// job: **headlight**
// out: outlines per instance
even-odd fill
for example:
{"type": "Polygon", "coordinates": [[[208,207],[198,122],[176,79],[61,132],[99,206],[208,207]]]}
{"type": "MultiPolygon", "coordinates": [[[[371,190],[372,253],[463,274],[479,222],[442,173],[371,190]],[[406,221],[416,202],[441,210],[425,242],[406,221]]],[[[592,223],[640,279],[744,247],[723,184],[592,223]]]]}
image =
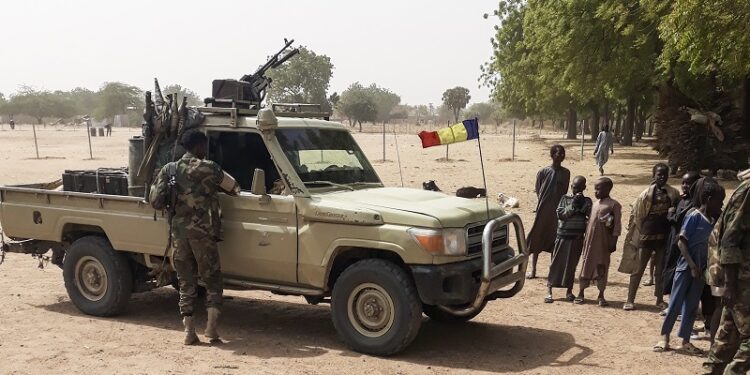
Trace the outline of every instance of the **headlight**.
{"type": "Polygon", "coordinates": [[[467,254],[466,239],[466,235],[465,230],[461,228],[439,229],[412,228],[407,231],[412,237],[424,250],[437,255],[441,255],[462,256],[467,254]]]}

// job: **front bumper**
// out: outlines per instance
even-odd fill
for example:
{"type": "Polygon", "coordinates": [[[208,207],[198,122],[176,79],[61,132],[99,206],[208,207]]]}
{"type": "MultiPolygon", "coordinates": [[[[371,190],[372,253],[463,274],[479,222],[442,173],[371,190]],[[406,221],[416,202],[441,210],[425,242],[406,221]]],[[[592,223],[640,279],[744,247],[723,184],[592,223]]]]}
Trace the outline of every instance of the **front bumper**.
{"type": "Polygon", "coordinates": [[[441,265],[415,265],[411,266],[413,276],[423,303],[437,306],[455,315],[468,315],[480,309],[484,301],[512,297],[523,288],[528,257],[523,227],[520,217],[514,214],[507,214],[499,218],[489,221],[484,229],[482,243],[482,257],[467,261],[441,265]],[[515,254],[511,248],[507,247],[501,251],[492,252],[493,234],[493,227],[513,224],[517,240],[519,254],[515,254]],[[502,289],[512,284],[511,289],[502,289]]]}
{"type": "MultiPolygon", "coordinates": [[[[473,301],[479,290],[483,259],[479,257],[468,261],[438,265],[414,265],[410,266],[421,301],[426,304],[433,305],[463,305],[473,301]]],[[[505,249],[495,252],[492,257],[492,263],[499,264],[514,260],[513,248],[507,247],[505,249]]],[[[501,288],[514,282],[514,279],[497,288],[501,288]]],[[[504,274],[508,275],[513,273],[509,270],[504,274]]]]}

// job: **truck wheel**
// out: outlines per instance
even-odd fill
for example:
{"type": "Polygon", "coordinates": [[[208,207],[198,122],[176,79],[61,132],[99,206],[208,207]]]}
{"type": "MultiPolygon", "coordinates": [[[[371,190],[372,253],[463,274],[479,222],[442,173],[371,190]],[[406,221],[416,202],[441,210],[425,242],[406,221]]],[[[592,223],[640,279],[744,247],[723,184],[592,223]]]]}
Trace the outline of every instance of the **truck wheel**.
{"type": "Polygon", "coordinates": [[[425,314],[432,320],[442,323],[463,323],[469,321],[481,313],[485,307],[488,302],[484,301],[478,310],[469,315],[463,316],[456,315],[445,311],[434,305],[423,305],[423,309],[425,314]]]}
{"type": "Polygon", "coordinates": [[[392,263],[381,259],[366,259],[358,262],[345,269],[336,282],[333,288],[331,303],[333,323],[339,335],[346,345],[358,352],[375,355],[392,355],[402,350],[412,342],[420,328],[422,316],[421,304],[415,286],[406,272],[392,263]]]}
{"type": "Polygon", "coordinates": [[[114,250],[107,239],[99,236],[86,236],[75,241],[66,252],[63,265],[63,275],[66,289],[71,300],[76,307],[83,312],[90,315],[106,317],[118,314],[124,307],[128,301],[133,290],[132,272],[126,257],[114,250]]]}

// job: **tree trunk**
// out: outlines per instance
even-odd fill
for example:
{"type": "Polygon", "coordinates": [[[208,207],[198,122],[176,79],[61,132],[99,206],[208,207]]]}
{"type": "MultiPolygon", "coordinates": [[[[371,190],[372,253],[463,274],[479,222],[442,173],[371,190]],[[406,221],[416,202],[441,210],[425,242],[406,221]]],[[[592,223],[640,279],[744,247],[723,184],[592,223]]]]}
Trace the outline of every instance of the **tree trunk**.
{"type": "Polygon", "coordinates": [[[532,129],[535,129],[536,127],[536,120],[534,119],[532,119],[532,129]]]}
{"type": "Polygon", "coordinates": [[[622,140],[622,145],[628,146],[632,146],[633,140],[634,127],[636,119],[636,102],[635,98],[631,96],[627,101],[627,110],[625,122],[622,133],[623,133],[622,140]]]}
{"type": "Polygon", "coordinates": [[[590,139],[595,141],[598,134],[601,129],[599,124],[600,120],[599,105],[595,102],[591,104],[592,118],[590,129],[591,131],[590,135],[591,135],[590,139]]]}
{"type": "Polygon", "coordinates": [[[569,108],[567,118],[567,139],[573,139],[573,140],[577,138],[577,131],[576,127],[577,121],[577,114],[575,108],[571,105],[569,108]]]}
{"type": "Polygon", "coordinates": [[[605,99],[604,106],[604,127],[607,127],[609,130],[610,124],[611,113],[610,109],[609,100],[605,99]]]}
{"type": "Polygon", "coordinates": [[[37,121],[38,121],[37,124],[42,125],[43,119],[43,117],[36,117],[37,121]]]}
{"type": "Polygon", "coordinates": [[[646,129],[646,118],[645,111],[641,111],[639,118],[638,135],[638,140],[642,139],[645,133],[646,129]]]}
{"type": "Polygon", "coordinates": [[[590,134],[590,131],[589,126],[590,120],[589,120],[585,118],[583,120],[582,127],[582,131],[584,135],[586,134],[590,134]]]}
{"type": "Polygon", "coordinates": [[[359,131],[361,134],[363,130],[362,127],[362,121],[358,121],[359,125],[359,131]]]}
{"type": "Polygon", "coordinates": [[[636,141],[640,141],[643,136],[643,124],[641,121],[642,114],[643,110],[640,105],[637,105],[635,111],[635,125],[634,123],[635,139],[636,141]]]}
{"type": "Polygon", "coordinates": [[[750,137],[750,75],[747,75],[742,83],[742,96],[741,107],[743,116],[743,120],[744,128],[742,133],[746,139],[750,137]]]}
{"type": "Polygon", "coordinates": [[[648,136],[651,137],[653,136],[654,122],[653,118],[652,117],[649,121],[648,126],[648,136]]]}
{"type": "Polygon", "coordinates": [[[621,136],[622,120],[622,106],[618,104],[616,110],[616,115],[614,127],[614,132],[615,138],[619,144],[620,142],[621,144],[621,139],[620,134],[621,136]]]}

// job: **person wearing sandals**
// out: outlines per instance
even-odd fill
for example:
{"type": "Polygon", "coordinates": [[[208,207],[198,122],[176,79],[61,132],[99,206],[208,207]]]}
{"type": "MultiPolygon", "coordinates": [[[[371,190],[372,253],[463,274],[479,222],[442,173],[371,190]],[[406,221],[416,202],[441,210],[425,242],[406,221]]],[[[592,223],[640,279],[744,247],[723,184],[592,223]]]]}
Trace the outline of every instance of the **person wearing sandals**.
{"type": "Polygon", "coordinates": [[[663,309],[663,261],[666,250],[666,239],[670,229],[667,217],[668,211],[678,201],[680,193],[667,183],[670,169],[666,164],[658,163],[652,169],[653,182],[639,196],[634,203],[621,262],[618,270],[623,273],[630,274],[627,302],[623,305],[623,310],[633,310],[635,298],[648,263],[654,253],[655,271],[655,287],[656,305],[663,309]]]}
{"type": "Polygon", "coordinates": [[[705,285],[703,274],[707,266],[708,250],[708,240],[713,228],[716,219],[720,214],[725,194],[724,190],[719,184],[711,183],[705,185],[700,192],[700,207],[692,210],[686,214],[679,234],[678,245],[681,255],[676,268],[668,310],[661,330],[662,340],[654,346],[654,351],[662,352],[670,348],[669,337],[679,315],[682,315],[678,336],[682,339],[681,350],[694,355],[702,354],[701,350],[695,347],[690,341],[697,308],[705,285]]]}
{"type": "Polygon", "coordinates": [[[742,182],[736,189],[728,201],[725,209],[718,223],[719,235],[717,248],[718,266],[714,269],[709,268],[709,281],[714,281],[713,285],[723,292],[723,310],[717,334],[707,358],[703,365],[706,374],[746,374],[750,369],[750,169],[737,174],[742,182]]]}
{"type": "Polygon", "coordinates": [[[553,303],[552,288],[567,288],[566,299],[572,302],[575,297],[572,291],[574,283],[576,269],[582,253],[584,235],[587,221],[592,209],[592,200],[582,194],[586,188],[586,179],[582,176],[575,176],[571,185],[572,194],[563,196],[560,201],[557,210],[557,217],[559,221],[554,249],[548,277],[548,294],[545,298],[545,303],[553,303]]]}
{"type": "Polygon", "coordinates": [[[615,251],[618,237],[621,233],[621,204],[609,196],[614,184],[611,179],[602,176],[595,185],[595,201],[591,210],[590,219],[587,224],[584,239],[581,270],[579,274],[579,293],[573,303],[584,304],[584,291],[595,279],[599,290],[598,301],[599,306],[604,307],[608,305],[604,295],[607,284],[611,253],[615,251]]]}
{"type": "Polygon", "coordinates": [[[537,174],[535,189],[538,201],[535,211],[535,217],[532,226],[527,235],[527,248],[531,256],[531,269],[526,276],[529,280],[536,278],[538,257],[541,252],[552,253],[556,236],[554,236],[558,223],[556,219],[556,210],[561,198],[567,193],[570,180],[570,171],[561,165],[566,156],[565,149],[562,145],[556,144],[550,147],[550,156],[552,164],[539,170],[537,174]]]}
{"type": "Polygon", "coordinates": [[[663,286],[663,295],[667,295],[671,294],[672,284],[676,267],[681,255],[678,245],[679,236],[683,220],[686,215],[694,206],[699,205],[694,198],[695,193],[694,190],[696,183],[700,178],[699,172],[689,171],[683,175],[681,183],[682,194],[675,208],[670,208],[667,215],[667,219],[670,224],[670,231],[667,240],[667,248],[664,260],[664,268],[662,276],[664,281],[663,286]]]}

